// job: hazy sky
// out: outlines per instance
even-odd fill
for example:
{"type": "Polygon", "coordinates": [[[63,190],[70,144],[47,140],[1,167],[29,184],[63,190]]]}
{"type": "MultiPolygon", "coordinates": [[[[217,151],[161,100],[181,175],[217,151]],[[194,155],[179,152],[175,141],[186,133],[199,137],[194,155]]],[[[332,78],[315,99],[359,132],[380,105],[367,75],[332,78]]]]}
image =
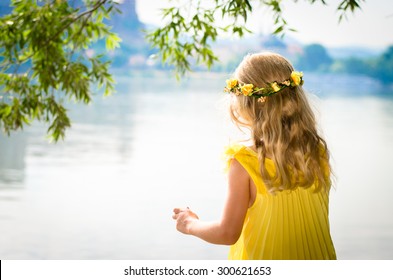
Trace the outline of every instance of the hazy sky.
{"type": "MultiPolygon", "coordinates": [[[[296,4],[293,1],[287,0],[284,6],[284,14],[290,26],[298,30],[298,32],[289,35],[304,43],[313,43],[318,42],[330,47],[349,46],[362,46],[376,48],[385,48],[390,45],[393,45],[393,0],[367,0],[361,4],[363,8],[354,14],[348,14],[348,20],[343,20],[339,25],[336,7],[340,1],[336,0],[327,1],[330,6],[325,6],[321,4],[310,5],[306,0],[299,0],[296,4]]],[[[158,9],[171,5],[168,0],[137,0],[137,11],[141,21],[151,24],[158,25],[162,24],[162,18],[158,9]]],[[[258,33],[266,34],[272,32],[272,20],[266,8],[255,9],[249,21],[249,28],[258,33]]]]}

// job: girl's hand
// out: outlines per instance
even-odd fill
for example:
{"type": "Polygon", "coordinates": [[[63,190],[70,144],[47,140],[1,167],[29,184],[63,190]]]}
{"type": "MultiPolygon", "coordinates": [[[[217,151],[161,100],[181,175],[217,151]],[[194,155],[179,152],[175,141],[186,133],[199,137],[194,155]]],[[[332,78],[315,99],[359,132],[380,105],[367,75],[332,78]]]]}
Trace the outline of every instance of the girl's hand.
{"type": "Polygon", "coordinates": [[[175,208],[173,211],[174,213],[172,217],[176,222],[176,229],[182,233],[186,234],[190,234],[191,229],[192,225],[195,221],[199,220],[199,217],[187,207],[188,208],[175,208]]]}

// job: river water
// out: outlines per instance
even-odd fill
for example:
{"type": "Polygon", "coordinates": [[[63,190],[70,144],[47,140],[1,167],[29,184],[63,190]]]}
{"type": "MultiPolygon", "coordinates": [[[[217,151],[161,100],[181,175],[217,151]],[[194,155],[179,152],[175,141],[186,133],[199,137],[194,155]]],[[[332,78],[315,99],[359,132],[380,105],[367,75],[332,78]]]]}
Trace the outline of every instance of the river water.
{"type": "MultiPolygon", "coordinates": [[[[221,155],[224,146],[239,135],[226,117],[225,100],[222,90],[226,75],[206,75],[187,79],[178,84],[175,79],[164,75],[150,78],[118,76],[117,94],[106,98],[97,95],[90,106],[69,104],[73,126],[67,132],[66,139],[56,144],[50,143],[45,137],[45,126],[36,123],[20,132],[0,136],[0,259],[226,259],[228,247],[208,244],[196,238],[179,234],[175,229],[171,216],[172,209],[177,206],[190,206],[202,219],[211,220],[220,217],[226,188],[221,155]]],[[[305,87],[311,92],[310,99],[315,107],[321,128],[332,152],[332,162],[336,177],[335,189],[331,191],[330,218],[332,235],[339,259],[393,259],[393,183],[391,183],[393,150],[393,99],[386,97],[393,94],[375,82],[363,77],[324,76],[310,74],[305,76],[305,87]]]]}

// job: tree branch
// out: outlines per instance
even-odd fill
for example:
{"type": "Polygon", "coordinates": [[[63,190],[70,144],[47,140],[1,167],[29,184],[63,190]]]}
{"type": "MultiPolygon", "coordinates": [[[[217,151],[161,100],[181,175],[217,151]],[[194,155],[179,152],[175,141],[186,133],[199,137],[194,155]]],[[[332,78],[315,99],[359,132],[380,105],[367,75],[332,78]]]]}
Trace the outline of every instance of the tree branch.
{"type": "Polygon", "coordinates": [[[54,39],[58,36],[66,29],[72,24],[82,17],[86,15],[89,15],[90,18],[91,14],[107,2],[109,0],[103,0],[98,2],[93,7],[93,8],[80,14],[67,24],[46,41],[44,45],[47,45],[54,39]]]}

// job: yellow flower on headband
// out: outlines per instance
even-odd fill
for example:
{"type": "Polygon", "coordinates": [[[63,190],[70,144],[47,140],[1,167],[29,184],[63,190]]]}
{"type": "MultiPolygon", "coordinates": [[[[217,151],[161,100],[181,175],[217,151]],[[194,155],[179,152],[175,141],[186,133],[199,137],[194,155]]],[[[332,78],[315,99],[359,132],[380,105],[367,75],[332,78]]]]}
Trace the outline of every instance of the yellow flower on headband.
{"type": "Polygon", "coordinates": [[[227,80],[226,81],[228,90],[229,89],[231,89],[235,87],[238,83],[239,82],[235,79],[229,79],[227,80]]]}
{"type": "Polygon", "coordinates": [[[301,79],[303,75],[303,73],[301,72],[293,71],[291,74],[291,78],[293,82],[294,85],[297,86],[301,84],[301,79]]]}
{"type": "Polygon", "coordinates": [[[252,95],[253,87],[254,87],[253,84],[245,84],[240,87],[241,89],[242,94],[246,96],[250,96],[252,95]]]}
{"type": "Polygon", "coordinates": [[[270,84],[271,88],[275,91],[273,92],[277,92],[281,89],[278,85],[277,82],[274,82],[270,84]]]}

